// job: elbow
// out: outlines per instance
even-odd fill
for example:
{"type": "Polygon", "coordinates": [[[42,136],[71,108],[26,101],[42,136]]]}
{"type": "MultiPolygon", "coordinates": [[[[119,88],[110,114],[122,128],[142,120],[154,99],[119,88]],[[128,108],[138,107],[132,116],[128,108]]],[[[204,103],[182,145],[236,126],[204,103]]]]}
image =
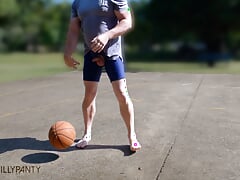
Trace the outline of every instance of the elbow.
{"type": "Polygon", "coordinates": [[[126,27],[126,28],[127,31],[131,31],[134,27],[134,25],[132,21],[128,21],[126,27]]]}
{"type": "Polygon", "coordinates": [[[134,20],[134,18],[132,18],[132,15],[128,18],[129,30],[132,30],[133,29],[135,25],[134,20]]]}
{"type": "Polygon", "coordinates": [[[129,28],[129,30],[130,30],[134,29],[135,23],[134,24],[134,19],[133,18],[129,18],[128,22],[129,26],[128,24],[129,28]]]}
{"type": "Polygon", "coordinates": [[[129,23],[128,30],[132,30],[133,28],[133,24],[131,23],[129,23]]]}

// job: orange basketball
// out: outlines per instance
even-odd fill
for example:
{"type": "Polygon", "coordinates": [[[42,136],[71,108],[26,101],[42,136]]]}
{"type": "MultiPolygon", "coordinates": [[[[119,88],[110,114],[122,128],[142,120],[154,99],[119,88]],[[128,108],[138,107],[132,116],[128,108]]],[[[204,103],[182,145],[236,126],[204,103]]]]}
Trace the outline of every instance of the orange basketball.
{"type": "Polygon", "coordinates": [[[72,124],[66,121],[57,121],[56,123],[52,125],[50,129],[48,134],[49,140],[52,146],[53,146],[58,149],[65,149],[69,147],[73,144],[75,139],[76,139],[76,134],[75,129],[72,124]]]}

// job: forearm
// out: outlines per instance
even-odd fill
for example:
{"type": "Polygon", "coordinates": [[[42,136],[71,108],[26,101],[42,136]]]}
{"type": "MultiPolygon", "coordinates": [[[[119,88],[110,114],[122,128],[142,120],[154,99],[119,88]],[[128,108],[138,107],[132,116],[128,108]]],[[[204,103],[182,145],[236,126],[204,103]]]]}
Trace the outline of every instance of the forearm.
{"type": "Polygon", "coordinates": [[[121,36],[125,34],[127,32],[132,28],[132,20],[130,19],[124,19],[122,20],[112,29],[107,32],[109,39],[113,39],[119,36],[121,36]]]}
{"type": "Polygon", "coordinates": [[[78,18],[73,18],[70,22],[66,38],[64,53],[64,57],[68,56],[68,57],[72,55],[76,48],[78,43],[79,38],[80,30],[81,23],[78,18]]]}
{"type": "Polygon", "coordinates": [[[73,58],[72,55],[77,46],[78,42],[79,34],[78,30],[76,31],[72,31],[74,30],[70,28],[67,34],[66,42],[65,45],[64,54],[64,58],[65,64],[69,67],[76,69],[77,67],[77,65],[81,64],[73,58]]]}
{"type": "Polygon", "coordinates": [[[75,50],[77,46],[79,37],[79,32],[73,32],[70,31],[67,33],[67,37],[65,45],[64,53],[64,57],[67,56],[71,56],[75,50]]]}

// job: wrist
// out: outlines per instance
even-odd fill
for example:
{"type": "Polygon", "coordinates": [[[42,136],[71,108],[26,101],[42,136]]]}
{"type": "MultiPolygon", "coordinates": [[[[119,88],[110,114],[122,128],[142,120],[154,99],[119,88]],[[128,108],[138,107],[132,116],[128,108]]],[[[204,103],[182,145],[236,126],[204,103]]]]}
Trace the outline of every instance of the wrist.
{"type": "Polygon", "coordinates": [[[113,34],[111,30],[110,30],[106,32],[106,34],[108,38],[108,40],[113,39],[114,38],[113,34]]]}
{"type": "Polygon", "coordinates": [[[70,54],[64,54],[64,59],[68,59],[72,57],[72,55],[70,54]]]}

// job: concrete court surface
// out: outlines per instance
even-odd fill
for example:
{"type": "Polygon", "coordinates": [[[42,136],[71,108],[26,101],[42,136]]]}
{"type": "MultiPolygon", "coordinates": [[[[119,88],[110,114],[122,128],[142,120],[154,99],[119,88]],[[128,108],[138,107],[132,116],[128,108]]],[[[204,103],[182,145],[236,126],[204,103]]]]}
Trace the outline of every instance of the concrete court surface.
{"type": "Polygon", "coordinates": [[[240,75],[179,74],[175,73],[127,73],[128,88],[135,107],[135,121],[138,138],[142,145],[142,150],[136,153],[130,153],[129,149],[126,129],[118,109],[118,105],[112,92],[111,86],[105,73],[102,77],[97,98],[97,111],[92,132],[92,140],[89,146],[83,150],[78,150],[73,147],[63,151],[59,151],[51,147],[48,140],[48,130],[53,123],[59,120],[67,120],[75,126],[78,138],[82,137],[83,123],[81,111],[81,103],[83,95],[82,73],[74,71],[50,77],[0,84],[0,180],[17,179],[30,180],[34,179],[71,180],[153,180],[157,179],[164,180],[235,180],[240,179],[240,75]]]}

